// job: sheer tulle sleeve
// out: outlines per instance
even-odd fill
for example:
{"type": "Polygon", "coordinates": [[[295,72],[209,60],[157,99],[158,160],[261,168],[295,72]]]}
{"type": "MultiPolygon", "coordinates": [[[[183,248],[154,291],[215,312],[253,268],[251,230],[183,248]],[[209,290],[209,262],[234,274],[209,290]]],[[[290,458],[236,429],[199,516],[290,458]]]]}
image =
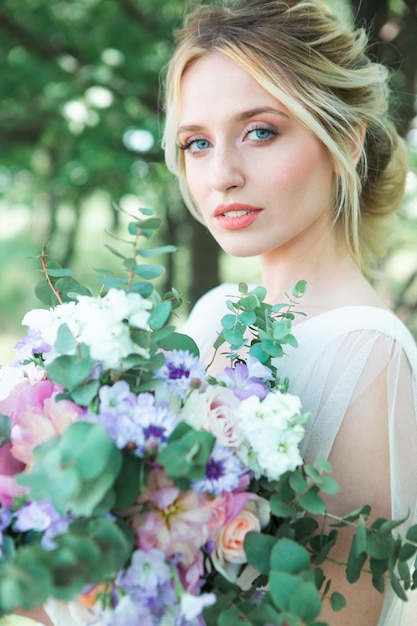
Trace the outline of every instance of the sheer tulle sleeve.
{"type": "MultiPolygon", "coordinates": [[[[299,343],[297,348],[288,347],[287,354],[276,362],[281,375],[290,379],[290,391],[301,398],[304,410],[312,412],[312,417],[306,428],[306,432],[301,451],[306,462],[313,464],[321,457],[329,458],[339,432],[347,427],[354,437],[367,436],[370,455],[374,447],[372,438],[384,437],[387,442],[387,467],[380,468],[387,478],[384,482],[390,490],[390,510],[386,513],[396,520],[408,517],[402,530],[417,520],[417,348],[414,340],[402,322],[391,312],[374,307],[357,306],[334,309],[306,320],[294,326],[293,332],[299,343]]],[[[212,345],[220,326],[220,318],[226,313],[225,298],[233,291],[230,285],[223,285],[208,293],[196,306],[184,330],[194,337],[200,348],[202,357],[207,363],[212,355],[212,345]]],[[[411,594],[409,603],[398,600],[390,588],[387,593],[378,626],[415,626],[417,622],[417,592],[411,594]]],[[[367,503],[373,494],[367,492],[364,501],[357,502],[354,508],[367,503]]],[[[377,483],[378,475],[372,484],[377,483]]]]}
{"type": "MultiPolygon", "coordinates": [[[[300,346],[282,360],[282,368],[290,380],[290,390],[301,397],[305,409],[311,411],[312,415],[303,444],[303,456],[308,463],[315,463],[320,456],[328,458],[338,432],[350,408],[360,401],[378,381],[378,392],[383,395],[378,404],[379,410],[386,413],[380,416],[381,428],[387,427],[389,442],[391,492],[391,514],[396,520],[409,514],[412,520],[416,520],[417,480],[417,391],[416,386],[417,364],[417,349],[411,336],[400,321],[392,313],[369,307],[351,307],[327,312],[294,328],[300,346]]],[[[366,416],[361,427],[367,429],[366,416]]]]}

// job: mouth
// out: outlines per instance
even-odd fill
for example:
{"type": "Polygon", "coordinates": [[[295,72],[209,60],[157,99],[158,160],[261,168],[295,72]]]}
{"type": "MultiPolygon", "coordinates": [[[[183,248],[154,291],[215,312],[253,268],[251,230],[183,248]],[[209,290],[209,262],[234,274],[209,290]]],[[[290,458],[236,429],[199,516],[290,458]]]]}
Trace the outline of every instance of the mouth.
{"type": "Polygon", "coordinates": [[[227,230],[237,230],[245,228],[252,224],[263,210],[256,206],[237,203],[227,204],[229,205],[222,204],[216,207],[213,216],[216,220],[218,224],[227,230]]]}

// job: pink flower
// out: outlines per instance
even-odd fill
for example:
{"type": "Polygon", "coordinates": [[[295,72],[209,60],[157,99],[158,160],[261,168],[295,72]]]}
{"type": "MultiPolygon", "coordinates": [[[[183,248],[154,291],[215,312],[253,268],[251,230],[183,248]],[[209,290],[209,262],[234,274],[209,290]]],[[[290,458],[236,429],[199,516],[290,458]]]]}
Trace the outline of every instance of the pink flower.
{"type": "Polygon", "coordinates": [[[45,370],[41,367],[31,363],[26,365],[22,365],[17,367],[9,367],[5,366],[0,368],[0,414],[6,415],[10,415],[14,408],[18,397],[24,387],[34,385],[41,380],[45,380],[47,375],[45,370]]]}
{"type": "Polygon", "coordinates": [[[12,416],[11,440],[12,446],[11,451],[14,457],[30,467],[32,463],[34,448],[52,437],[62,434],[71,423],[82,413],[82,409],[70,401],[66,400],[56,401],[56,395],[63,389],[50,381],[43,381],[29,389],[25,389],[18,401],[12,416]]]}
{"type": "Polygon", "coordinates": [[[22,494],[26,492],[24,488],[17,485],[14,476],[24,470],[25,466],[14,458],[11,453],[11,448],[10,444],[0,447],[0,502],[5,508],[11,505],[14,497],[22,494]]]}
{"type": "Polygon", "coordinates": [[[245,508],[233,519],[222,528],[217,535],[215,549],[211,555],[214,566],[225,578],[232,582],[237,580],[242,565],[246,563],[247,561],[244,549],[244,540],[247,533],[252,531],[259,532],[267,525],[270,517],[270,507],[268,501],[258,496],[252,496],[247,502],[245,508]]]}
{"type": "Polygon", "coordinates": [[[189,424],[197,430],[205,430],[211,432],[220,444],[229,448],[238,448],[242,441],[238,425],[239,420],[238,411],[240,402],[231,389],[210,384],[204,392],[198,391],[194,391],[187,399],[180,415],[181,419],[189,424]]]}
{"type": "Polygon", "coordinates": [[[139,503],[140,509],[133,517],[132,524],[136,532],[137,546],[146,551],[155,548],[162,550],[168,558],[175,557],[179,559],[177,566],[180,572],[183,584],[188,592],[194,593],[198,591],[200,579],[203,572],[203,564],[201,548],[212,538],[210,524],[213,517],[213,509],[205,496],[192,491],[183,492],[166,477],[162,468],[158,466],[154,466],[151,471],[147,487],[141,495],[139,503]]]}

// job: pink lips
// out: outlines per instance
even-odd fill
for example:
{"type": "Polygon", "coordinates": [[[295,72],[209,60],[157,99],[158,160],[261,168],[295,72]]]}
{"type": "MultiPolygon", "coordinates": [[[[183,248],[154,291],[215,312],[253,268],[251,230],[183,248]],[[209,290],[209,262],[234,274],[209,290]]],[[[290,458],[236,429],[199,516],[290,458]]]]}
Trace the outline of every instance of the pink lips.
{"type": "Polygon", "coordinates": [[[213,215],[220,225],[227,230],[237,230],[245,228],[252,224],[263,210],[261,208],[249,205],[238,203],[233,203],[231,204],[222,204],[216,207],[213,215]]]}

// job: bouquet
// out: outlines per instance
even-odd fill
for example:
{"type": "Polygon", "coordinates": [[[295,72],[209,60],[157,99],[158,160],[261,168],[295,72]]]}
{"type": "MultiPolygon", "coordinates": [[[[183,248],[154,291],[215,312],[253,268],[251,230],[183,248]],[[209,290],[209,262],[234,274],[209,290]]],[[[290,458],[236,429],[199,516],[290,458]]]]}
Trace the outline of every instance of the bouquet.
{"type": "MultiPolygon", "coordinates": [[[[287,303],[272,307],[265,302],[266,290],[241,284],[239,296],[226,302],[228,309],[213,351],[224,350],[229,362],[221,374],[211,375],[200,360],[195,341],[176,330],[171,320],[182,299],[175,289],[161,297],[153,284],[164,268],[143,260],[174,250],[171,246],[140,248],[139,241],[151,238],[161,223],[150,210],[143,209],[129,224],[131,254],[108,247],[122,260],[125,274],[122,279],[97,269],[101,290],[96,297],[74,279],[72,272],[48,261],[44,250],[41,256],[44,277],[35,290],[47,308],[32,310],[22,319],[29,332],[17,345],[12,366],[0,368],[0,615],[44,604],[55,623],[112,626],[136,624],[143,626],[314,624],[329,586],[320,567],[337,539],[337,528],[324,535],[314,516],[326,513],[320,492],[333,493],[339,489],[325,460],[317,469],[302,463],[299,447],[309,415],[303,412],[299,398],[288,393],[288,381],[279,379],[279,360],[287,344],[297,346],[290,329],[296,306],[306,287],[302,281],[293,287],[287,303]]],[[[359,523],[355,549],[349,558],[348,576],[355,581],[369,556],[379,586],[387,571],[399,596],[416,583],[406,565],[417,549],[412,528],[402,552],[390,531],[402,522],[387,522],[377,528],[364,529],[370,507],[362,507],[337,523],[359,523]],[[378,537],[379,555],[373,549],[375,533],[378,537]]],[[[334,590],[330,598],[334,610],[344,607],[344,598],[334,590]]]]}

